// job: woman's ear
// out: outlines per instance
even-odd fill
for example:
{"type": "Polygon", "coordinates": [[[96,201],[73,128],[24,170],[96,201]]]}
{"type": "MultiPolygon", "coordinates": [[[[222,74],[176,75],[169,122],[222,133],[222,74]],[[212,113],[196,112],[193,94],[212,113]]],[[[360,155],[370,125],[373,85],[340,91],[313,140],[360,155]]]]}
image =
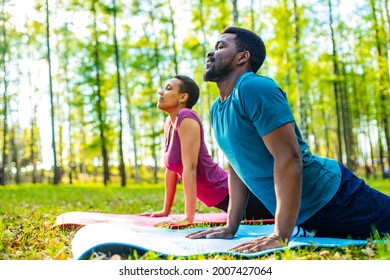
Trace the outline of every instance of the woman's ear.
{"type": "Polygon", "coordinates": [[[188,100],[189,96],[188,93],[184,92],[185,93],[181,93],[180,98],[180,103],[181,103],[185,104],[188,100]]]}

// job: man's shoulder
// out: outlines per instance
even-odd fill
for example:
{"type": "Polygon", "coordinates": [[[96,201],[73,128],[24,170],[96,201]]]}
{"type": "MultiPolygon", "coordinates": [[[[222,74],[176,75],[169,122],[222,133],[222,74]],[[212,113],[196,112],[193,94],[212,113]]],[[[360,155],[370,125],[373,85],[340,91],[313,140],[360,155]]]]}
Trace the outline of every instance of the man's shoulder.
{"type": "Polygon", "coordinates": [[[275,91],[279,91],[281,89],[276,82],[271,78],[266,76],[262,76],[255,74],[251,74],[244,78],[244,79],[240,84],[236,93],[236,98],[241,99],[245,99],[249,98],[250,100],[253,98],[257,98],[261,96],[271,96],[275,91]]]}
{"type": "Polygon", "coordinates": [[[253,73],[247,76],[246,76],[242,82],[241,86],[256,86],[256,87],[260,85],[260,86],[265,87],[270,86],[275,87],[273,86],[278,86],[276,82],[270,77],[256,74],[253,73]]]}
{"type": "Polygon", "coordinates": [[[214,110],[218,105],[219,102],[220,104],[220,99],[218,96],[212,103],[210,107],[210,111],[214,110]]]}

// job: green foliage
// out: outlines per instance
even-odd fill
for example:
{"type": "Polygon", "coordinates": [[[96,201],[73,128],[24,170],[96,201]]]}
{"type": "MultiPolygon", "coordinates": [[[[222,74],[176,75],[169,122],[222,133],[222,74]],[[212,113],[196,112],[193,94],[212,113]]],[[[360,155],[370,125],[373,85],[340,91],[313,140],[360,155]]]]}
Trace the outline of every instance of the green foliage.
{"type": "MultiPolygon", "coordinates": [[[[298,125],[305,124],[305,140],[309,142],[310,150],[322,156],[332,157],[355,168],[368,165],[374,168],[380,177],[384,167],[389,165],[390,136],[387,109],[390,101],[388,93],[390,81],[387,49],[389,49],[388,8],[377,1],[365,0],[350,6],[347,1],[238,1],[236,26],[252,29],[263,38],[267,47],[267,59],[258,74],[272,77],[286,92],[298,125]],[[340,86],[342,99],[335,100],[335,86],[340,86]],[[337,74],[334,70],[335,62],[340,70],[337,74]],[[333,3],[332,10],[327,6],[333,3]]],[[[201,88],[201,98],[194,108],[201,117],[205,127],[209,127],[209,108],[218,95],[216,84],[203,82],[206,51],[212,49],[221,29],[233,24],[233,2],[225,0],[143,1],[117,0],[117,36],[121,82],[123,86],[124,107],[123,125],[125,166],[136,169],[135,163],[159,165],[162,161],[161,144],[164,114],[156,109],[157,91],[176,71],[194,78],[201,88]]],[[[56,148],[63,169],[68,175],[73,161],[76,170],[93,170],[96,162],[103,162],[102,141],[107,151],[111,173],[118,167],[119,117],[113,32],[113,1],[101,1],[59,0],[49,4],[49,16],[51,23],[49,32],[52,49],[56,148]]],[[[6,143],[0,142],[0,148],[6,146],[5,156],[18,149],[22,150],[24,167],[31,170],[34,164],[41,170],[41,163],[50,166],[52,154],[47,154],[45,147],[50,145],[49,128],[42,125],[47,117],[48,91],[45,36],[46,29],[44,1],[36,0],[30,10],[17,22],[13,17],[10,1],[4,1],[2,8],[5,37],[0,42],[2,54],[0,75],[6,79],[0,79],[0,86],[4,91],[0,105],[0,133],[5,133],[5,118],[10,131],[16,129],[15,145],[10,145],[11,135],[5,135],[6,143]],[[34,139],[28,138],[26,131],[34,131],[34,139]],[[6,117],[5,105],[9,106],[6,117]],[[33,149],[35,154],[29,158],[33,149]]],[[[12,170],[17,164],[16,156],[11,159],[4,156],[7,183],[16,182],[12,170]]],[[[218,153],[211,128],[205,131],[209,149],[213,155],[218,153]]]]}

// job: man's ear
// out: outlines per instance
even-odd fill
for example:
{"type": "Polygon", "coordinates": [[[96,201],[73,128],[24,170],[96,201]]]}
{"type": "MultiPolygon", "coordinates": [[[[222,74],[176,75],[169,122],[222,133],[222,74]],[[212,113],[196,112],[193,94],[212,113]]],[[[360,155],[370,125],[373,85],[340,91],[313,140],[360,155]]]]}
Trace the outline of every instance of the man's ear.
{"type": "Polygon", "coordinates": [[[249,60],[250,56],[250,52],[246,50],[241,52],[240,51],[237,63],[238,64],[240,65],[245,63],[249,60]]]}

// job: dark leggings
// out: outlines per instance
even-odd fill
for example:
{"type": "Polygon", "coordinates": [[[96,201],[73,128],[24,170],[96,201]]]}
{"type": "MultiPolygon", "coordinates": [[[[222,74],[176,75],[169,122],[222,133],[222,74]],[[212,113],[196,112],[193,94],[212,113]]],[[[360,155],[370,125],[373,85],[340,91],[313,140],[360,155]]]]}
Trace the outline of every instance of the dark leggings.
{"type": "MultiPolygon", "coordinates": [[[[260,202],[258,198],[251,193],[250,194],[249,199],[247,205],[243,218],[247,220],[271,219],[274,219],[274,217],[264,205],[260,202]]],[[[215,207],[222,210],[222,211],[227,212],[229,201],[229,195],[227,195],[225,199],[217,205],[215,207]]]]}
{"type": "Polygon", "coordinates": [[[390,233],[390,198],[389,196],[374,189],[365,184],[364,180],[357,177],[348,169],[344,166],[340,165],[342,176],[340,188],[336,194],[330,201],[330,202],[300,226],[305,230],[314,232],[316,236],[325,237],[338,237],[345,238],[350,237],[354,239],[366,239],[372,234],[372,230],[376,230],[380,236],[390,233]]]}

